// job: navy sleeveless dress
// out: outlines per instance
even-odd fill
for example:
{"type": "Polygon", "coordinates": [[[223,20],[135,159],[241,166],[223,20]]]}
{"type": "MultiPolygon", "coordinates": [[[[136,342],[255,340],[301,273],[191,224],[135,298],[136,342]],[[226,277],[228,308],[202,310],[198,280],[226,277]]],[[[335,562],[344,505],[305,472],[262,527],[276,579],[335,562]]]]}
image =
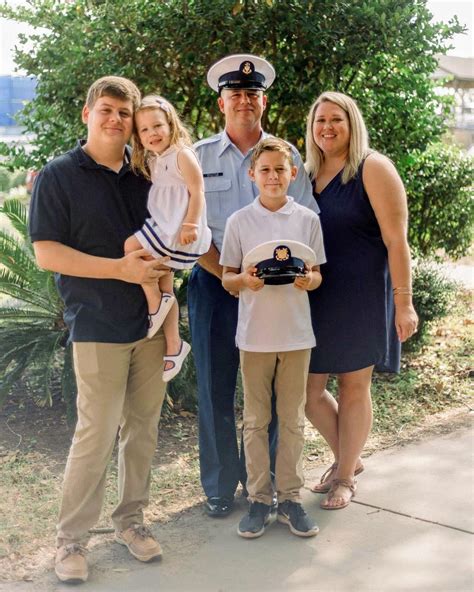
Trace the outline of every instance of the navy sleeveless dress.
{"type": "Polygon", "coordinates": [[[311,306],[312,322],[317,344],[311,354],[310,373],[341,373],[354,371],[374,365],[378,371],[398,372],[400,363],[400,344],[397,337],[394,322],[394,307],[391,283],[388,270],[387,251],[383,242],[379,225],[362,182],[362,163],[356,176],[345,185],[341,181],[342,171],[335,176],[320,194],[314,194],[321,211],[320,216],[323,232],[327,263],[321,266],[322,284],[318,289],[308,292],[311,306]]]}

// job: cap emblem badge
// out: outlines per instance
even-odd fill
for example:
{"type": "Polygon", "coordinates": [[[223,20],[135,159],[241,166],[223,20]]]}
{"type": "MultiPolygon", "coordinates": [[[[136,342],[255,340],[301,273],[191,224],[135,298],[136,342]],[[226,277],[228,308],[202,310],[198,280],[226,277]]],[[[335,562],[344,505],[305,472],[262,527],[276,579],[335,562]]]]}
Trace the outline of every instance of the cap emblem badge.
{"type": "Polygon", "coordinates": [[[248,62],[244,62],[242,69],[243,74],[248,75],[252,73],[252,67],[251,63],[247,61],[248,62]]]}
{"type": "Polygon", "coordinates": [[[290,252],[288,248],[288,247],[283,246],[275,248],[274,257],[277,261],[285,261],[289,259],[290,257],[290,252]]]}

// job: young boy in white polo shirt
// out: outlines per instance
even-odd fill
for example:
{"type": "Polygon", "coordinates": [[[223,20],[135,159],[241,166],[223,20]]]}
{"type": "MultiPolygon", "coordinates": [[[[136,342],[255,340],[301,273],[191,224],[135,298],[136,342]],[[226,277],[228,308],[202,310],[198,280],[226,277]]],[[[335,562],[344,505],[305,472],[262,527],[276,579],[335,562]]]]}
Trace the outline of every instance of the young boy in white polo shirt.
{"type": "MultiPolygon", "coordinates": [[[[250,205],[234,213],[227,221],[220,261],[224,267],[223,287],[233,293],[239,293],[239,314],[236,343],[239,348],[244,390],[244,442],[248,476],[249,512],[239,523],[238,534],[243,537],[254,538],[262,535],[270,516],[273,488],[271,480],[268,441],[268,427],[271,417],[272,383],[276,392],[279,435],[275,472],[275,481],[278,497],[278,521],[288,525],[292,533],[304,537],[316,535],[319,529],[300,504],[300,490],[304,483],[301,462],[304,440],[306,385],[311,348],[316,344],[312,329],[307,291],[316,289],[322,283],[318,265],[325,262],[323,242],[319,219],[314,212],[297,204],[286,194],[289,184],[297,175],[289,145],[281,139],[269,137],[258,143],[253,152],[249,174],[261,193],[250,205]],[[284,246],[285,241],[297,241],[312,249],[311,266],[291,283],[270,286],[257,276],[257,266],[243,267],[244,257],[257,246],[267,242],[276,240],[284,246]]],[[[281,251],[274,249],[277,259],[281,251]]]]}

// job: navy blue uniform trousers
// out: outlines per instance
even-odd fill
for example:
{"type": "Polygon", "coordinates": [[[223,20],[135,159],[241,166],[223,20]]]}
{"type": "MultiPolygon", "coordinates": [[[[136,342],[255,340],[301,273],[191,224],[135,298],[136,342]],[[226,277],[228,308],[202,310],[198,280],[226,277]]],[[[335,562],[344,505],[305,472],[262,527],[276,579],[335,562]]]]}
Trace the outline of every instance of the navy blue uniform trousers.
{"type": "MultiPolygon", "coordinates": [[[[239,481],[244,485],[246,481],[245,460],[243,446],[238,447],[235,420],[235,392],[239,362],[239,352],[235,344],[238,313],[238,299],[232,296],[223,288],[220,280],[195,264],[190,277],[188,287],[188,307],[193,351],[196,367],[198,390],[199,420],[199,450],[201,483],[207,497],[222,497],[233,498],[239,481]]],[[[275,397],[272,399],[272,420],[269,426],[269,438],[272,472],[274,467],[277,438],[277,424],[275,408],[275,397]]]]}

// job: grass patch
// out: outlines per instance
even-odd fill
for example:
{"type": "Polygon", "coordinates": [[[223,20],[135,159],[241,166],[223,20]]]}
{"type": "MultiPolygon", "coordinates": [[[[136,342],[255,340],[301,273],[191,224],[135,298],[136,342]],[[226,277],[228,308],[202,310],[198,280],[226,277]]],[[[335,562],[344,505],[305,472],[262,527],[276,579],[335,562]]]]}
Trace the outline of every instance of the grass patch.
{"type": "MultiPolygon", "coordinates": [[[[426,344],[417,353],[403,352],[401,372],[397,374],[375,373],[372,384],[372,394],[374,418],[372,431],[366,450],[374,448],[372,443],[376,441],[393,440],[393,436],[419,425],[426,417],[451,408],[462,407],[473,409],[473,394],[471,381],[472,347],[472,327],[474,323],[469,317],[470,294],[464,294],[459,300],[455,313],[443,320],[432,328],[426,344]]],[[[314,462],[326,461],[331,458],[330,450],[325,442],[308,421],[305,431],[306,440],[304,451],[307,469],[314,462]]],[[[331,377],[327,387],[330,392],[336,393],[337,385],[335,378],[331,377]]]]}
{"type": "Polygon", "coordinates": [[[437,413],[449,407],[471,406],[472,396],[472,388],[470,374],[470,365],[472,350],[472,344],[470,339],[471,325],[464,315],[458,315],[449,319],[438,326],[431,338],[431,343],[423,347],[419,353],[404,355],[401,373],[397,375],[388,375],[378,374],[374,376],[372,392],[374,415],[373,432],[381,434],[416,423],[427,415],[437,413]]]}
{"type": "Polygon", "coordinates": [[[1,500],[0,521],[0,557],[4,557],[10,553],[25,549],[25,545],[29,545],[37,539],[54,533],[54,521],[57,514],[61,485],[61,478],[53,473],[49,467],[45,465],[42,455],[34,452],[22,453],[15,451],[0,458],[0,484],[1,500]]]}
{"type": "MultiPolygon", "coordinates": [[[[0,580],[27,579],[36,571],[45,569],[45,555],[49,569],[54,549],[55,527],[61,495],[62,474],[70,439],[70,431],[59,429],[66,419],[55,415],[55,409],[29,409],[23,424],[13,414],[8,417],[17,432],[22,427],[29,430],[8,441],[4,432],[0,446],[0,580]],[[43,447],[48,434],[57,436],[47,450],[43,447]]],[[[373,383],[374,426],[364,455],[401,441],[401,433],[409,434],[434,414],[463,406],[472,408],[470,373],[472,321],[467,318],[467,298],[459,306],[457,312],[432,329],[429,343],[417,354],[406,353],[403,358],[402,372],[398,375],[376,374],[373,383]]],[[[199,478],[199,471],[196,418],[190,412],[172,416],[162,424],[150,488],[150,505],[145,511],[145,520],[151,522],[165,522],[203,499],[199,478]]],[[[330,456],[327,445],[312,427],[306,424],[305,463],[307,469],[327,461],[330,456]]],[[[110,516],[117,502],[117,465],[115,457],[110,464],[103,512],[97,528],[111,527],[110,516]]],[[[15,411],[19,415],[24,411],[18,406],[15,411]]]]}
{"type": "MultiPolygon", "coordinates": [[[[152,472],[150,486],[150,505],[145,511],[145,521],[168,521],[170,516],[192,505],[192,501],[201,496],[201,489],[199,475],[198,451],[196,446],[196,450],[180,455],[178,459],[168,465],[155,467],[152,472]]],[[[98,528],[106,528],[111,526],[110,517],[118,502],[117,487],[117,463],[113,462],[108,471],[105,501],[98,528]]]]}

